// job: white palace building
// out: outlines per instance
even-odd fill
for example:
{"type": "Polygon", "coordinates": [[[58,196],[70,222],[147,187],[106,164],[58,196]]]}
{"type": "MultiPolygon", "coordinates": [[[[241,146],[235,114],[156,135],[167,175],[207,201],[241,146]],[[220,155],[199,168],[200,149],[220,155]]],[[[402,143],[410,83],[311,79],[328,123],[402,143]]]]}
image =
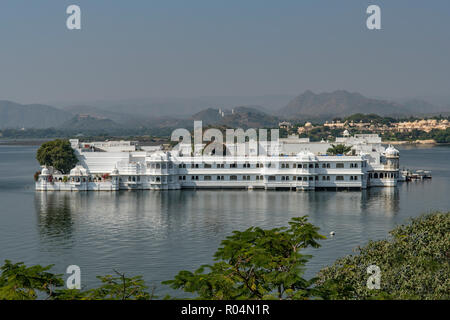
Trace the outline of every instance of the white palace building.
{"type": "MultiPolygon", "coordinates": [[[[130,190],[171,190],[189,188],[212,188],[267,189],[284,189],[300,191],[315,190],[358,190],[374,187],[395,187],[399,178],[399,151],[391,146],[386,148],[382,146],[380,136],[372,134],[362,134],[351,136],[346,131],[343,137],[336,138],[335,144],[345,144],[353,149],[346,155],[331,156],[326,154],[331,145],[327,142],[313,142],[293,136],[277,140],[274,156],[268,150],[264,156],[227,156],[201,155],[205,145],[192,147],[181,142],[169,151],[163,151],[163,147],[141,147],[136,143],[128,141],[113,141],[84,143],[75,139],[69,140],[79,160],[78,165],[70,171],[70,175],[64,175],[50,167],[43,167],[36,183],[36,191],[107,191],[130,190]]],[[[258,141],[257,148],[273,150],[274,143],[270,148],[258,141]]],[[[240,147],[236,144],[231,147],[227,145],[227,149],[240,147]]]]}

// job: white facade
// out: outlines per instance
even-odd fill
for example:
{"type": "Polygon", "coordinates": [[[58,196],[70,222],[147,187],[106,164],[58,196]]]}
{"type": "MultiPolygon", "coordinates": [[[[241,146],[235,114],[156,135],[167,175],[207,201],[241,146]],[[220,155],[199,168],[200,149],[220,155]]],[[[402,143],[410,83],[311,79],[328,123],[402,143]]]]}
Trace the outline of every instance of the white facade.
{"type": "Polygon", "coordinates": [[[168,190],[188,188],[218,188],[314,190],[360,190],[375,186],[388,187],[396,186],[399,176],[399,151],[392,147],[384,148],[378,135],[355,135],[335,139],[337,143],[345,144],[352,147],[351,155],[328,156],[325,151],[331,146],[328,142],[310,143],[309,140],[289,138],[287,142],[280,139],[276,148],[280,155],[274,156],[269,154],[262,156],[202,156],[192,152],[193,148],[181,146],[165,152],[158,148],[142,150],[135,144],[124,142],[102,143],[80,143],[76,140],[70,141],[80,161],[68,176],[44,167],[35,187],[38,191],[84,191],[151,190],[168,190]]]}

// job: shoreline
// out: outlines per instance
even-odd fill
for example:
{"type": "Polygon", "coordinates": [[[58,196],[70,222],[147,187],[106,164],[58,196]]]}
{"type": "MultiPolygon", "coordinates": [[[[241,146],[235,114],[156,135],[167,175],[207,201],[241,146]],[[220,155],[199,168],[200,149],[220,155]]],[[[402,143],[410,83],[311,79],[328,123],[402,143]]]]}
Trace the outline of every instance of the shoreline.
{"type": "Polygon", "coordinates": [[[394,141],[386,140],[381,142],[383,143],[382,144],[400,145],[414,145],[433,146],[446,145],[449,143],[438,143],[434,140],[422,140],[408,141],[404,140],[400,141],[394,141]]]}
{"type": "MultiPolygon", "coordinates": [[[[59,138],[45,138],[39,139],[8,139],[0,140],[0,147],[1,145],[34,146],[39,146],[44,143],[59,138]]],[[[399,141],[392,141],[386,140],[381,143],[389,146],[389,144],[403,146],[401,145],[411,146],[415,145],[426,146],[439,146],[450,145],[450,143],[438,143],[433,140],[427,140],[405,141],[407,140],[399,141]]]]}
{"type": "Polygon", "coordinates": [[[0,146],[3,145],[10,145],[15,146],[13,145],[22,146],[39,146],[44,143],[58,138],[48,138],[46,139],[10,139],[0,140],[0,146]]]}

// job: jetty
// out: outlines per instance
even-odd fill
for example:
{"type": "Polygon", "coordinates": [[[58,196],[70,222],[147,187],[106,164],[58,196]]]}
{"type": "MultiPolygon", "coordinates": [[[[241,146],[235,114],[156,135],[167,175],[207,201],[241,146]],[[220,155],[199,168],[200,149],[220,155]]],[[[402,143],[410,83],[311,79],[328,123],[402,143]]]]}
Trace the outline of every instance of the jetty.
{"type": "Polygon", "coordinates": [[[421,180],[432,179],[432,175],[431,171],[427,170],[417,169],[419,170],[404,169],[400,171],[399,180],[397,181],[404,181],[406,182],[416,180],[421,180]]]}

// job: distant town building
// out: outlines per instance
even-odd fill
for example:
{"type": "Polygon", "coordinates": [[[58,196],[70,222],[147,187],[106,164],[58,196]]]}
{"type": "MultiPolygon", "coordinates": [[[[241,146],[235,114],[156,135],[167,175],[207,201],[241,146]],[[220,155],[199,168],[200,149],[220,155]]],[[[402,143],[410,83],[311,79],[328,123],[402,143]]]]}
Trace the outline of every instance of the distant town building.
{"type": "Polygon", "coordinates": [[[281,122],[278,124],[279,128],[289,130],[291,127],[292,129],[292,124],[290,122],[284,121],[282,122],[281,122]]]}
{"type": "Polygon", "coordinates": [[[410,132],[414,130],[418,130],[422,131],[429,132],[434,129],[445,130],[450,127],[450,122],[446,119],[441,120],[431,119],[423,119],[421,120],[395,123],[394,126],[395,131],[402,132],[410,132]]]}
{"type": "Polygon", "coordinates": [[[305,125],[298,128],[297,131],[298,134],[302,134],[310,132],[314,127],[311,123],[312,122],[306,122],[305,125]]]}

